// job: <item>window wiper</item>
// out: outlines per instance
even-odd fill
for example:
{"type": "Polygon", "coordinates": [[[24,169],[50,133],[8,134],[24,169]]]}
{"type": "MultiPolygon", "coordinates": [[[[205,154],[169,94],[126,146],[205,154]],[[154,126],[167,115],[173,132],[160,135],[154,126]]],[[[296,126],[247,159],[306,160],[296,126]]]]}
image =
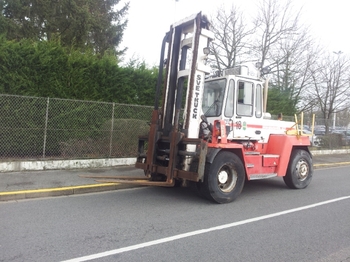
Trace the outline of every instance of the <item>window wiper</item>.
{"type": "MultiPolygon", "coordinates": [[[[218,106],[219,101],[220,103],[219,99],[218,99],[214,101],[209,107],[204,114],[206,116],[211,116],[208,114],[210,110],[211,110],[216,106],[218,106]]],[[[215,109],[214,111],[216,111],[215,109]]]]}

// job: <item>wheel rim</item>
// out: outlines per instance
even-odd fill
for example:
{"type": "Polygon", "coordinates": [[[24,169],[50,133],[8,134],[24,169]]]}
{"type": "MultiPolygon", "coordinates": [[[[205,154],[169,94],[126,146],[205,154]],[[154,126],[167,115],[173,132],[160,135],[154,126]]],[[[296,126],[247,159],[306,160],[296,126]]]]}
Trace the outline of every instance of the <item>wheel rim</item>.
{"type": "Polygon", "coordinates": [[[299,160],[297,165],[296,166],[297,176],[299,181],[304,181],[308,177],[309,171],[309,166],[307,162],[303,159],[299,160]]]}
{"type": "Polygon", "coordinates": [[[221,191],[226,193],[231,191],[235,188],[238,177],[237,172],[230,166],[224,165],[219,171],[217,175],[217,180],[218,186],[221,191]]]}

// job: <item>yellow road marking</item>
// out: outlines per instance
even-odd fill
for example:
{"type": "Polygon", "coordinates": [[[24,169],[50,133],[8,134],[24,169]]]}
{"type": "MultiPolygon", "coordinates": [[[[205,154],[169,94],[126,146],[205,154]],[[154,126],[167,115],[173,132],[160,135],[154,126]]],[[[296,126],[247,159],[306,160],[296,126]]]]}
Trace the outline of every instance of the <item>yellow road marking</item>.
{"type": "Polygon", "coordinates": [[[75,186],[56,188],[50,188],[42,189],[28,190],[16,191],[0,192],[0,196],[3,195],[19,194],[30,193],[40,193],[45,192],[58,191],[71,190],[85,188],[102,187],[106,186],[117,185],[121,183],[103,183],[101,184],[95,184],[79,186],[75,186]]]}
{"type": "Polygon", "coordinates": [[[315,167],[319,166],[323,166],[338,165],[350,165],[350,162],[341,162],[337,163],[330,163],[318,164],[314,164],[315,167]]]}

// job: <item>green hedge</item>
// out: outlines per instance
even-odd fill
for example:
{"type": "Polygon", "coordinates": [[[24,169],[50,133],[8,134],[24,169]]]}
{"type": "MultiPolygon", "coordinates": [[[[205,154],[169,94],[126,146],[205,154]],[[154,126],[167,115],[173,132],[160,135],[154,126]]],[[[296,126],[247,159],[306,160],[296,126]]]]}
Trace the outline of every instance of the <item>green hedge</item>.
{"type": "Polygon", "coordinates": [[[118,63],[118,58],[110,54],[105,54],[102,58],[90,52],[83,53],[78,50],[69,50],[61,46],[59,42],[35,42],[28,40],[23,40],[19,42],[9,41],[0,36],[0,93],[9,94],[42,97],[49,97],[99,101],[145,105],[153,105],[155,89],[158,73],[156,68],[147,68],[144,62],[135,63],[131,66],[124,67],[120,67],[118,63]]]}
{"type": "Polygon", "coordinates": [[[342,134],[332,133],[334,134],[328,134],[323,136],[319,136],[321,142],[321,146],[325,148],[332,149],[337,149],[342,148],[342,146],[346,145],[346,141],[344,141],[344,138],[342,134]]]}

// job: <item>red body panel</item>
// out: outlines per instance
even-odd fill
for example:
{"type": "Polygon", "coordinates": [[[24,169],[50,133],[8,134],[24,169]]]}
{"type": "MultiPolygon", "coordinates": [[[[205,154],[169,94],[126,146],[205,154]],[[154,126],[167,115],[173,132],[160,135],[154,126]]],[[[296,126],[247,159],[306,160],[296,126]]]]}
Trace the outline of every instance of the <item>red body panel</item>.
{"type": "Polygon", "coordinates": [[[263,155],[262,160],[263,158],[263,162],[262,166],[267,167],[275,167],[277,166],[279,162],[279,157],[280,159],[279,155],[263,155]]]}
{"type": "Polygon", "coordinates": [[[250,179],[252,175],[270,174],[274,174],[276,170],[276,165],[271,164],[267,165],[266,162],[264,166],[264,163],[265,159],[264,155],[258,154],[256,155],[244,155],[244,160],[246,171],[246,172],[248,179],[250,179]]]}
{"type": "Polygon", "coordinates": [[[273,154],[280,155],[279,165],[278,165],[276,170],[279,177],[280,176],[284,176],[286,173],[293,146],[310,146],[310,142],[309,137],[305,136],[285,135],[270,135],[269,141],[267,145],[267,149],[266,153],[269,154],[273,154]]]}
{"type": "Polygon", "coordinates": [[[231,149],[240,151],[243,158],[242,160],[245,167],[248,179],[255,175],[266,175],[285,176],[293,147],[298,146],[309,146],[310,142],[308,136],[302,136],[279,134],[275,135],[271,134],[267,143],[260,143],[256,142],[254,143],[250,141],[246,142],[245,141],[233,142],[227,141],[226,136],[224,140],[219,143],[208,143],[208,148],[220,148],[228,150],[231,149]]]}

